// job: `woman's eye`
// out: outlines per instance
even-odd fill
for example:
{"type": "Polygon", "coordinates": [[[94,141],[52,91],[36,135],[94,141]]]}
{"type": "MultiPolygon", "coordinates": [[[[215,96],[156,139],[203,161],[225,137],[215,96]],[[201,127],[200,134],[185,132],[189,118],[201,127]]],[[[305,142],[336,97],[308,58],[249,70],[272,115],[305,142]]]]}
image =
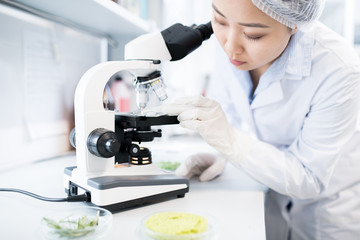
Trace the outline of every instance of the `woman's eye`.
{"type": "Polygon", "coordinates": [[[261,35],[257,35],[253,36],[252,35],[248,35],[244,33],[244,36],[249,40],[255,41],[260,39],[264,36],[261,35]]]}
{"type": "Polygon", "coordinates": [[[217,25],[218,24],[222,26],[225,26],[226,24],[220,21],[215,18],[214,17],[214,21],[217,25]]]}

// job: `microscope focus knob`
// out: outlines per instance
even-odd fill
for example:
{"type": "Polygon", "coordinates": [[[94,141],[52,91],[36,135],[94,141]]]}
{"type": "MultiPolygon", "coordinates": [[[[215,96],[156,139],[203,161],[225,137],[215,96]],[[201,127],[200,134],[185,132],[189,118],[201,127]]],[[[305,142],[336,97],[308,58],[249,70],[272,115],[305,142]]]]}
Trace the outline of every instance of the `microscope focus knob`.
{"type": "Polygon", "coordinates": [[[89,151],[93,154],[99,157],[109,158],[114,156],[114,155],[120,151],[120,142],[117,137],[115,133],[109,130],[103,128],[99,128],[94,130],[89,134],[87,141],[87,146],[89,151]]]}
{"type": "Polygon", "coordinates": [[[75,128],[73,128],[70,133],[69,138],[71,144],[73,148],[76,148],[76,141],[75,132],[75,128]]]}

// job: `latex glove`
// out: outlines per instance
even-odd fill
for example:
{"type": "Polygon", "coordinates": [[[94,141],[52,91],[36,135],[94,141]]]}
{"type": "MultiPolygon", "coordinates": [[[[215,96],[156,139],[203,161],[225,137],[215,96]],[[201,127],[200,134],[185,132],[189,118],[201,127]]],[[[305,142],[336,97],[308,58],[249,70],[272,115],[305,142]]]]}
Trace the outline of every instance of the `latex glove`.
{"type": "Polygon", "coordinates": [[[199,154],[192,155],[185,159],[177,169],[176,174],[182,177],[185,177],[189,179],[195,176],[199,176],[199,180],[204,182],[205,181],[209,181],[213,179],[219,175],[223,172],[226,164],[226,160],[223,157],[212,154],[204,153],[197,153],[199,154]]]}
{"type": "Polygon", "coordinates": [[[177,99],[173,104],[161,106],[161,112],[171,115],[178,114],[178,119],[182,127],[192,130],[197,131],[208,144],[213,147],[221,153],[225,155],[227,159],[233,162],[238,163],[247,156],[252,144],[252,139],[249,135],[238,130],[232,127],[227,120],[225,115],[219,103],[203,96],[197,96],[193,97],[188,97],[177,99]]]}

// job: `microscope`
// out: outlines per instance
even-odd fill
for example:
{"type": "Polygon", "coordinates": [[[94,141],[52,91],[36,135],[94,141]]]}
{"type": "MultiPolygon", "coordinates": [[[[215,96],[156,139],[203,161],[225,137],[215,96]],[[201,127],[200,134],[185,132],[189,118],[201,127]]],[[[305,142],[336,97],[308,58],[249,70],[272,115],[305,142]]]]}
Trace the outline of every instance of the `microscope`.
{"type": "Polygon", "coordinates": [[[161,101],[165,100],[167,97],[160,70],[161,61],[175,61],[183,58],[201,45],[203,41],[209,39],[213,31],[210,23],[188,27],[178,23],[162,31],[143,35],[125,45],[125,61],[113,61],[101,63],[89,69],[81,78],[76,88],[74,101],[75,115],[75,127],[70,134],[70,142],[76,149],[76,166],[68,167],[64,169],[64,187],[68,196],[78,196],[85,193],[88,197],[87,203],[108,209],[113,212],[140,205],[178,197],[184,197],[189,190],[189,183],[187,179],[160,170],[152,161],[151,153],[148,148],[140,147],[141,142],[149,142],[162,136],[161,129],[152,130],[151,126],[178,124],[177,116],[162,115],[148,116],[142,113],[148,103],[151,88],[161,101]],[[125,71],[132,75],[136,93],[136,103],[140,113],[121,113],[104,108],[103,101],[104,88],[111,77],[121,71],[125,71]]]}

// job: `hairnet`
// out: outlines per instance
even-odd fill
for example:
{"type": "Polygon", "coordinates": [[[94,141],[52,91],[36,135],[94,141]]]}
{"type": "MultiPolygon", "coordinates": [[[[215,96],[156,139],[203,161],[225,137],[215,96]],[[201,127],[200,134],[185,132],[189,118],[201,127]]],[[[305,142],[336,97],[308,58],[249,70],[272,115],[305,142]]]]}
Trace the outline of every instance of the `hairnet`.
{"type": "Polygon", "coordinates": [[[325,0],[252,0],[253,4],[266,14],[274,19],[279,22],[293,29],[296,27],[301,27],[309,25],[319,18],[323,8],[325,0]]]}

